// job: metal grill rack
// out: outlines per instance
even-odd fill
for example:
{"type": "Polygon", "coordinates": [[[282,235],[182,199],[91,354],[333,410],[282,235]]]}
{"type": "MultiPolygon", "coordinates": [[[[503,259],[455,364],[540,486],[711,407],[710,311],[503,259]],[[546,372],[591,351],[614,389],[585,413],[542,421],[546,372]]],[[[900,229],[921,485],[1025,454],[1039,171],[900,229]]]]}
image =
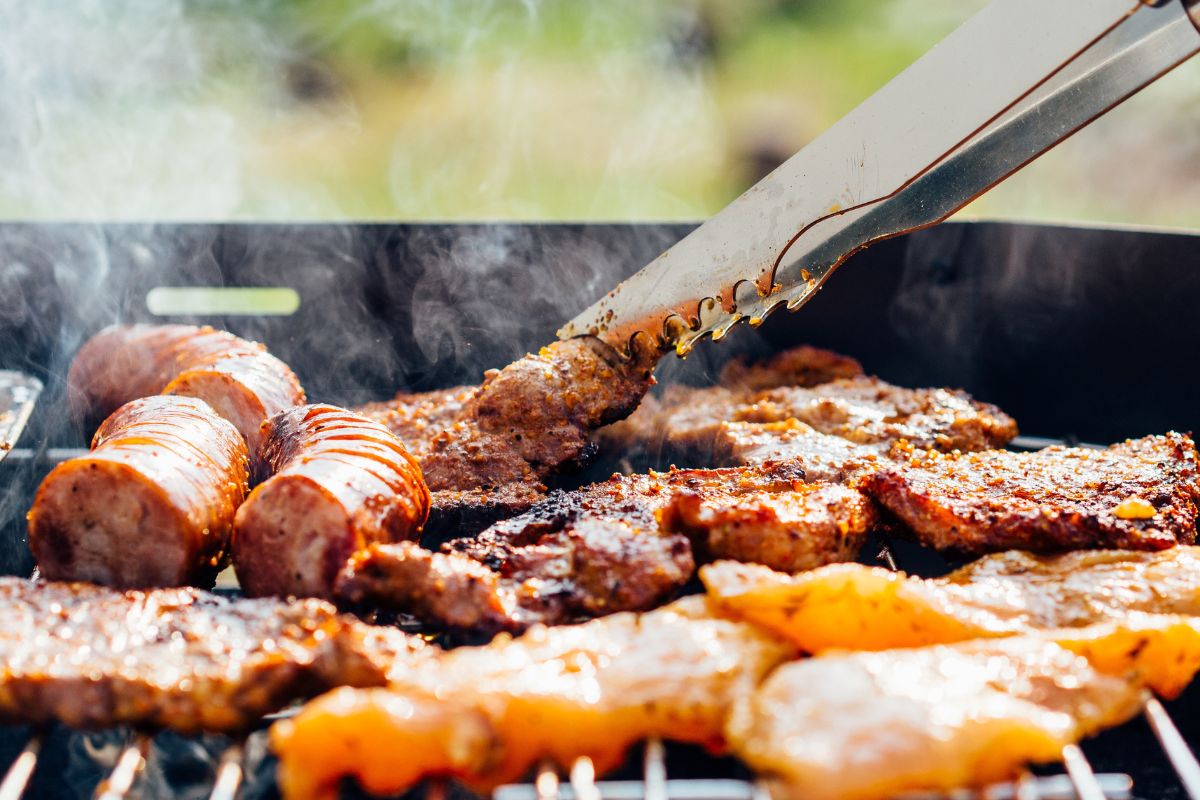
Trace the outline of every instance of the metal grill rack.
{"type": "MultiPolygon", "coordinates": [[[[594,766],[588,757],[575,760],[563,780],[554,764],[542,763],[531,782],[501,786],[494,792],[493,800],[770,800],[770,791],[764,782],[727,778],[669,779],[663,741],[651,738],[645,745],[640,780],[597,781],[594,766]]],[[[1027,771],[1015,782],[990,786],[976,791],[962,789],[946,794],[907,794],[906,800],[956,800],[976,797],[985,800],[1126,800],[1132,797],[1133,782],[1129,774],[1096,772],[1078,745],[1070,745],[1062,750],[1063,774],[1037,777],[1027,771]]],[[[1200,800],[1200,764],[1159,699],[1148,696],[1143,707],[1144,717],[1185,792],[1191,800],[1200,800]]],[[[145,766],[153,737],[148,733],[136,733],[119,752],[108,775],[97,787],[94,795],[101,800],[122,800],[134,789],[145,766]]],[[[33,776],[47,733],[39,730],[31,736],[0,781],[0,800],[21,800],[33,776]]],[[[245,778],[243,743],[234,743],[220,752],[208,797],[212,800],[236,800],[245,778]]],[[[1011,444],[1016,449],[1032,450],[1065,441],[1020,437],[1011,444]]],[[[884,542],[876,559],[894,571],[900,569],[893,548],[884,542]]],[[[424,800],[444,800],[447,788],[439,781],[427,785],[424,800]]],[[[54,460],[78,454],[71,450],[44,453],[54,460]]],[[[17,450],[12,453],[18,461],[33,458],[36,454],[17,450]]],[[[291,712],[265,717],[264,726],[291,712]]],[[[17,433],[28,416],[27,411],[18,419],[17,433]]]]}

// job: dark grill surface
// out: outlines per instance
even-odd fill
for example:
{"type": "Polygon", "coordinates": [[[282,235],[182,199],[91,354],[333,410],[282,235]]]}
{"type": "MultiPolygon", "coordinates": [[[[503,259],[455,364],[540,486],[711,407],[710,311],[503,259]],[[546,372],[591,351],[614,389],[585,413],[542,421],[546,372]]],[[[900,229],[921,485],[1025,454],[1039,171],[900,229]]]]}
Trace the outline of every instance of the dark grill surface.
{"type": "MultiPolygon", "coordinates": [[[[558,325],[691,229],[688,225],[70,225],[2,224],[0,236],[0,366],[35,373],[48,387],[18,447],[0,466],[0,573],[29,574],[32,564],[24,538],[24,516],[37,483],[53,464],[87,442],[87,432],[72,429],[63,411],[62,380],[71,355],[84,337],[112,321],[154,321],[144,297],[153,286],[293,286],[302,302],[291,316],[170,317],[169,321],[205,322],[263,341],[297,371],[313,399],[346,404],[387,396],[399,389],[423,389],[475,381],[482,370],[506,363],[550,339],[558,325]]],[[[763,354],[804,341],[854,355],[872,372],[900,385],[958,385],[1014,415],[1028,436],[1104,443],[1169,430],[1200,431],[1200,381],[1190,363],[1195,311],[1200,303],[1200,235],[994,223],[951,223],[880,244],[856,256],[798,315],[776,314],[759,331],[741,330],[719,345],[702,346],[687,362],[668,361],[659,372],[663,381],[705,382],[735,353],[763,354]]],[[[81,734],[57,728],[45,733],[28,797],[87,797],[135,738],[126,730],[81,734]]],[[[229,742],[217,736],[191,740],[163,732],[154,737],[133,792],[140,796],[208,797],[229,742]]],[[[1140,799],[1186,797],[1148,724],[1139,719],[1084,744],[1083,751],[1098,772],[1130,774],[1140,799]]],[[[665,760],[668,778],[749,778],[736,762],[668,745],[665,760]]],[[[258,734],[243,746],[241,798],[274,797],[271,760],[258,734]]],[[[1188,742],[1200,742],[1200,691],[1193,688],[1167,709],[1188,742]]],[[[895,558],[905,570],[928,574],[945,567],[918,548],[897,544],[895,558]]],[[[32,733],[24,727],[0,728],[0,768],[14,762],[32,733]]],[[[641,752],[615,778],[642,779],[641,752]]]]}

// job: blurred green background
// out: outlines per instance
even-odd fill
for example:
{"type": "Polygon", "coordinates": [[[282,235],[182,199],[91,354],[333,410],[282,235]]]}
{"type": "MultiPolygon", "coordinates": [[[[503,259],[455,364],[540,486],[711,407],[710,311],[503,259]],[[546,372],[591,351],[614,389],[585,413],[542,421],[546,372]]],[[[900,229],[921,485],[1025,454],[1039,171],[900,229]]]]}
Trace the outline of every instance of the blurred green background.
{"type": "MultiPolygon", "coordinates": [[[[524,2],[291,0],[200,2],[100,0],[31,4],[0,0],[0,216],[12,218],[198,219],[587,219],[694,219],[711,214],[840,117],[984,4],[978,0],[690,0],[528,0],[524,2]]],[[[969,215],[1034,219],[1072,219],[1200,227],[1200,62],[1184,66],[967,209],[969,215]]]]}

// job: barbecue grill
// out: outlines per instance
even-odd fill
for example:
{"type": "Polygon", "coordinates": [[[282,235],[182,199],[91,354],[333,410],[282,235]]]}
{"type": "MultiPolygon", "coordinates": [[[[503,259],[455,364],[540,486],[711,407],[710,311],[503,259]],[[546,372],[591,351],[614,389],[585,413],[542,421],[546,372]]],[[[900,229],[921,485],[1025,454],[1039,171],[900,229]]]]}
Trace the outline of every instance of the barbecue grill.
{"type": "MultiPolygon", "coordinates": [[[[30,372],[46,384],[19,444],[0,465],[0,571],[26,576],[33,566],[24,541],[24,515],[39,480],[56,463],[84,448],[89,434],[67,422],[63,381],[71,355],[84,337],[114,320],[205,322],[263,342],[297,371],[313,399],[343,404],[477,380],[478,375],[550,340],[557,325],[689,231],[687,225],[238,225],[3,224],[0,232],[0,367],[30,372]],[[212,314],[172,314],[155,287],[221,288],[204,296],[212,314]],[[299,305],[237,292],[257,286],[293,291],[299,305]]],[[[957,385],[1013,414],[1023,427],[1022,447],[1058,442],[1102,443],[1171,429],[1200,430],[1200,378],[1187,360],[1200,290],[1200,234],[968,221],[948,224],[878,244],[856,256],[800,314],[777,314],[758,330],[741,329],[720,344],[699,348],[685,363],[670,359],[660,368],[660,380],[703,382],[734,354],[761,354],[805,342],[860,358],[867,370],[899,385],[957,385]]],[[[36,731],[0,728],[0,798],[80,796],[99,788],[106,798],[170,793],[190,797],[273,796],[272,767],[260,733],[239,744],[220,737],[184,738],[167,733],[36,731]]],[[[1176,770],[1197,769],[1183,744],[1200,742],[1200,689],[1172,703],[1147,705],[1147,716],[1068,751],[1069,779],[1058,766],[988,792],[987,797],[1186,797],[1176,770]]],[[[766,796],[742,766],[695,750],[652,741],[618,774],[599,782],[583,760],[560,775],[547,765],[526,785],[501,788],[497,800],[545,799],[754,800],[766,796]]],[[[878,557],[912,572],[931,575],[947,566],[918,548],[892,542],[878,557]]],[[[597,476],[587,473],[562,479],[569,486],[597,476]]],[[[430,796],[458,790],[430,785],[430,796]]]]}

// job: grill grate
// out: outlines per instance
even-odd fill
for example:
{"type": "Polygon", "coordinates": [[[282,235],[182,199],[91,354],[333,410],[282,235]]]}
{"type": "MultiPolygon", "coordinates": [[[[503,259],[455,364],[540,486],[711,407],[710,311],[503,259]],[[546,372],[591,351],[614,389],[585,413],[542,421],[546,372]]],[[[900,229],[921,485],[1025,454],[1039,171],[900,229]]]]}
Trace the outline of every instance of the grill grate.
{"type": "MultiPolygon", "coordinates": [[[[563,781],[554,763],[541,763],[532,782],[497,787],[491,800],[772,800],[765,782],[729,778],[669,779],[665,759],[665,746],[659,738],[646,741],[640,780],[597,781],[593,762],[585,757],[576,760],[567,772],[567,782],[563,781]]],[[[1025,771],[1016,782],[992,785],[978,790],[956,790],[949,793],[914,793],[903,796],[906,800],[1131,800],[1133,779],[1124,773],[1097,773],[1077,744],[1063,748],[1062,758],[1066,773],[1039,777],[1025,771]]],[[[1200,763],[1159,699],[1148,696],[1142,710],[1153,734],[1190,800],[1200,800],[1200,763]]],[[[124,800],[136,785],[152,741],[148,733],[135,734],[120,752],[108,777],[99,784],[94,795],[101,800],[124,800]]],[[[33,776],[47,733],[35,730],[0,781],[0,800],[21,800],[33,776]]],[[[246,776],[243,767],[245,747],[236,741],[221,752],[208,800],[236,800],[246,776]]],[[[900,569],[892,547],[884,541],[876,559],[893,571],[900,569]]],[[[427,785],[423,800],[446,800],[446,784],[436,780],[427,785]]],[[[1019,449],[1037,449],[1050,444],[1066,444],[1061,440],[1018,440],[1013,443],[1019,449]]],[[[284,712],[263,719],[264,726],[291,713],[284,712]]]]}

